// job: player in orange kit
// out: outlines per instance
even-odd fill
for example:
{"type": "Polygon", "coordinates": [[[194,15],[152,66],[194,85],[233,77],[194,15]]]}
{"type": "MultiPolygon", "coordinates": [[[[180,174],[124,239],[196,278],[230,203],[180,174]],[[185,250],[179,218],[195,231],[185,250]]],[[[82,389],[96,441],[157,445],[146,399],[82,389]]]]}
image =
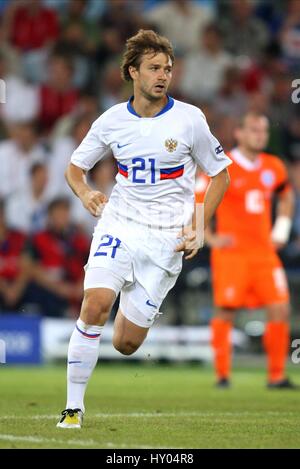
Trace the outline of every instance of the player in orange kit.
{"type": "MultiPolygon", "coordinates": [[[[288,181],[287,169],[278,157],[263,152],[268,140],[269,132],[269,121],[264,115],[248,112],[234,132],[238,145],[228,154],[234,163],[229,167],[231,183],[216,213],[216,230],[214,234],[209,228],[206,233],[206,243],[212,247],[211,261],[214,303],[216,308],[215,315],[211,322],[212,342],[218,387],[228,387],[230,383],[231,361],[231,346],[230,335],[237,310],[242,307],[264,307],[267,315],[267,321],[263,338],[264,347],[267,355],[268,371],[268,388],[288,388],[295,387],[285,375],[285,365],[289,348],[289,295],[286,276],[276,251],[284,246],[289,237],[293,207],[293,193],[288,181]],[[273,228],[271,218],[271,205],[274,194],[278,195],[277,213],[273,228]]],[[[201,193],[197,193],[196,200],[201,201],[201,193]]]]}

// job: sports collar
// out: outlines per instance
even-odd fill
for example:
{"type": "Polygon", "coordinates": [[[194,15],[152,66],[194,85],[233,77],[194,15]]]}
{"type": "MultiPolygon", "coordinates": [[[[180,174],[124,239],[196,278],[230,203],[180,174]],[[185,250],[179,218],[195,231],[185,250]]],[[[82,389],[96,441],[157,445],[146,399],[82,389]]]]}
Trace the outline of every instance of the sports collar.
{"type": "Polygon", "coordinates": [[[230,154],[238,165],[244,169],[248,171],[254,171],[260,168],[261,164],[261,159],[259,155],[256,160],[252,161],[247,158],[242,154],[238,148],[234,148],[234,149],[230,151],[230,154]]]}
{"type": "MultiPolygon", "coordinates": [[[[154,116],[152,118],[158,117],[159,116],[165,113],[171,109],[173,107],[174,103],[174,99],[168,95],[167,94],[168,101],[164,107],[154,116]]],[[[131,96],[127,103],[127,108],[129,112],[137,117],[141,118],[143,117],[138,114],[137,114],[133,107],[131,103],[132,103],[134,96],[131,96]]]]}

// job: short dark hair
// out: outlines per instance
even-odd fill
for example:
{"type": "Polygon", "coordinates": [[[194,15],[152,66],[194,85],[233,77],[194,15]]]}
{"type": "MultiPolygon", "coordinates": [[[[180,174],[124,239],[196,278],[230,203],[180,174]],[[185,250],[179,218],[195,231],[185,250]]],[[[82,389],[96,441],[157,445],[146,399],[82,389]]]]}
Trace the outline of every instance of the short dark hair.
{"type": "Polygon", "coordinates": [[[64,49],[59,47],[61,46],[60,45],[56,45],[52,51],[52,53],[49,58],[49,62],[50,64],[56,61],[60,61],[63,62],[70,72],[74,72],[74,61],[73,57],[70,52],[62,50],[64,49]]]}
{"type": "Polygon", "coordinates": [[[131,81],[132,79],[129,72],[129,67],[132,66],[136,68],[139,68],[143,54],[154,52],[154,54],[163,53],[170,57],[173,65],[175,59],[172,45],[167,38],[158,34],[152,30],[145,30],[141,29],[135,36],[133,36],[126,41],[126,46],[121,65],[121,75],[124,81],[131,81]]]}
{"type": "Polygon", "coordinates": [[[240,128],[244,127],[246,119],[249,117],[257,118],[264,118],[268,120],[268,116],[262,112],[249,110],[239,118],[237,125],[238,128],[240,128]]]}
{"type": "Polygon", "coordinates": [[[33,163],[31,167],[30,168],[30,175],[33,176],[37,173],[36,172],[40,170],[41,169],[47,169],[47,168],[46,164],[40,161],[36,161],[38,162],[33,163]]]}
{"type": "Polygon", "coordinates": [[[48,214],[52,213],[52,211],[59,207],[63,207],[67,209],[70,209],[71,207],[71,203],[69,198],[61,196],[62,197],[57,197],[51,200],[49,204],[48,205],[48,211],[47,209],[48,214]]]}

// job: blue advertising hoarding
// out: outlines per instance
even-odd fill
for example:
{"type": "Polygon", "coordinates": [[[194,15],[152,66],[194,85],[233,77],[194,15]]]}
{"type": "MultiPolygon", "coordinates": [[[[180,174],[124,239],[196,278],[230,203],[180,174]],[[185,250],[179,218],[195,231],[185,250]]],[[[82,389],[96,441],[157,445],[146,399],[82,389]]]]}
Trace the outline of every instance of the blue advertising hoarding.
{"type": "Polygon", "coordinates": [[[0,314],[0,331],[1,353],[1,362],[8,364],[37,364],[41,363],[41,339],[40,328],[41,318],[34,316],[25,316],[10,314],[0,314]]]}

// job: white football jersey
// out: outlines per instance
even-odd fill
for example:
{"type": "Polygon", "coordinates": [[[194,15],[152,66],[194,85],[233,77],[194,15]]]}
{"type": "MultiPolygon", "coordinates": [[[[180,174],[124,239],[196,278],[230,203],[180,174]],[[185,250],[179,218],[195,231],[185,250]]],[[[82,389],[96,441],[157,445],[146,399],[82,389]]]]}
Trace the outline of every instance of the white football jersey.
{"type": "Polygon", "coordinates": [[[168,96],[168,103],[157,115],[151,118],[140,117],[131,105],[132,97],[128,102],[116,105],[105,112],[94,122],[90,130],[70,159],[73,164],[85,170],[89,170],[111,150],[117,162],[118,168],[116,183],[103,214],[115,217],[125,221],[131,220],[150,227],[174,231],[191,222],[191,218],[194,208],[194,194],[196,166],[199,165],[207,175],[214,176],[231,163],[218,141],[211,133],[203,113],[195,106],[178,101],[168,96]]]}

